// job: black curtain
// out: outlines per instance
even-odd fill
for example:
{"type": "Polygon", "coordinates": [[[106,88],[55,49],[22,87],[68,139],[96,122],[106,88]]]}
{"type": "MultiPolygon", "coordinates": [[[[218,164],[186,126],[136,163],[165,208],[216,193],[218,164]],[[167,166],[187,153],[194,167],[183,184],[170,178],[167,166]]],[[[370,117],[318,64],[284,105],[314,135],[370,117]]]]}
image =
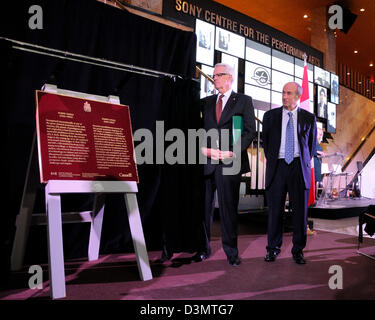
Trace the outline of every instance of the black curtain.
{"type": "MultiPolygon", "coordinates": [[[[154,22],[96,1],[74,0],[34,1],[10,2],[1,11],[1,36],[57,49],[110,60],[178,75],[178,78],[161,77],[156,78],[13,49],[8,41],[0,41],[0,48],[6,57],[0,62],[2,78],[1,95],[4,145],[3,150],[3,172],[6,188],[5,197],[8,208],[2,214],[4,218],[1,227],[1,265],[3,269],[9,268],[9,259],[15,228],[15,219],[19,210],[33,135],[35,131],[35,90],[39,90],[45,82],[55,84],[60,88],[106,96],[118,95],[122,104],[126,104],[130,107],[133,132],[140,128],[146,128],[155,133],[155,121],[165,121],[165,128],[179,128],[185,132],[190,128],[200,128],[199,93],[198,83],[190,79],[195,75],[195,35],[154,22]],[[27,22],[31,16],[28,12],[31,5],[39,5],[43,11],[43,30],[31,30],[27,22]]],[[[194,251],[198,220],[203,211],[202,171],[200,165],[167,165],[146,164],[138,166],[139,182],[137,196],[144,228],[148,250],[160,249],[162,244],[162,234],[166,234],[175,251],[194,251]]],[[[123,198],[118,195],[109,195],[106,200],[101,247],[101,253],[123,252],[133,250],[123,198]]],[[[84,224],[63,225],[64,239],[64,253],[66,258],[78,257],[87,255],[88,226],[84,224]]],[[[46,236],[44,227],[33,227],[31,231],[25,262],[35,263],[46,260],[46,236]]],[[[84,210],[91,206],[91,195],[66,196],[62,201],[63,210],[70,211],[84,210]]],[[[35,211],[40,212],[44,210],[44,188],[39,184],[35,211]]]]}

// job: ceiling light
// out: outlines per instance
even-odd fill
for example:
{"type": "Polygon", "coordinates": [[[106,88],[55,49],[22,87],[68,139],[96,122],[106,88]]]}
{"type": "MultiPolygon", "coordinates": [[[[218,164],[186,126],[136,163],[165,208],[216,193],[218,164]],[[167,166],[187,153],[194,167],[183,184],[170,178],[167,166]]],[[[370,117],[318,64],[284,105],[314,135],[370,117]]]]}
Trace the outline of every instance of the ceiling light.
{"type": "Polygon", "coordinates": [[[306,14],[302,17],[306,19],[307,17],[308,19],[308,15],[306,14]]]}
{"type": "Polygon", "coordinates": [[[350,72],[347,72],[347,75],[350,75],[350,72]]]}
{"type": "Polygon", "coordinates": [[[361,7],[360,12],[364,12],[365,10],[366,9],[362,8],[361,7]]]}
{"type": "Polygon", "coordinates": [[[373,63],[370,63],[369,66],[372,67],[373,67],[373,63]]]}
{"type": "Polygon", "coordinates": [[[358,50],[354,50],[354,53],[357,54],[358,52],[358,50]]]}

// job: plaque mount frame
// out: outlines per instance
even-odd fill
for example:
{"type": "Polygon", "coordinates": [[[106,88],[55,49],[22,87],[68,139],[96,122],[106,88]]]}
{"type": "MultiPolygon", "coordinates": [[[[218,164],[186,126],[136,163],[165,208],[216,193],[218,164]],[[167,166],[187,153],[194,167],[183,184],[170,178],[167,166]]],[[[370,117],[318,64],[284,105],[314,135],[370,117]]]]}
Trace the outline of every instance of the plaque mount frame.
{"type": "MultiPolygon", "coordinates": [[[[136,181],[100,181],[78,180],[49,180],[45,187],[45,198],[46,210],[45,214],[33,215],[33,211],[39,179],[38,152],[36,146],[36,134],[34,134],[21,204],[19,213],[16,220],[17,227],[11,257],[11,270],[16,271],[22,268],[30,226],[34,224],[47,224],[48,250],[48,264],[50,280],[50,295],[53,299],[66,298],[65,270],[64,265],[62,223],[85,222],[90,222],[90,232],[88,252],[88,261],[98,260],[103,219],[105,204],[105,194],[123,193],[128,215],[129,224],[136,256],[139,274],[142,281],[151,280],[152,277],[136,195],[138,190],[136,181]],[[61,194],[74,194],[76,193],[94,194],[94,203],[92,211],[65,213],[61,213],[61,194]]],[[[46,84],[42,87],[42,91],[61,94],[104,102],[120,103],[118,96],[105,97],[61,89],[54,85],[46,84]]]]}

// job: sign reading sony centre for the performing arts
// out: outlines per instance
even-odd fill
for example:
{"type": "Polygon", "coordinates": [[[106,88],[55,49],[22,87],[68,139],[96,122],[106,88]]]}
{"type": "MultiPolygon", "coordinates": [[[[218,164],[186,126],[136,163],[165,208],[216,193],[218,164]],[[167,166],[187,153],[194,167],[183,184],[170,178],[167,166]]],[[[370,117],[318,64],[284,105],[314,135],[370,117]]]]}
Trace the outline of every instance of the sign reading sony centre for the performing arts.
{"type": "Polygon", "coordinates": [[[218,27],[242,36],[246,39],[253,40],[276,49],[300,59],[303,59],[304,52],[308,56],[307,61],[312,64],[321,67],[323,63],[322,58],[323,56],[321,52],[303,44],[303,43],[273,28],[247,16],[215,2],[207,0],[173,0],[171,1],[163,1],[163,16],[170,19],[195,27],[195,20],[197,19],[214,25],[218,27]]]}
{"type": "MultiPolygon", "coordinates": [[[[247,16],[213,1],[203,0],[175,0],[171,1],[163,1],[163,16],[168,19],[173,20],[193,28],[197,37],[196,54],[196,61],[205,74],[212,75],[214,64],[218,62],[223,62],[233,66],[235,77],[233,84],[234,90],[253,97],[253,101],[257,117],[261,119],[263,114],[268,110],[280,106],[282,99],[282,88],[285,83],[293,81],[302,84],[304,68],[304,57],[306,53],[310,98],[310,112],[314,113],[314,106],[316,98],[314,94],[314,79],[318,79],[319,70],[323,71],[323,53],[286,34],[247,16]]],[[[201,75],[201,98],[216,93],[214,85],[201,75]]],[[[329,77],[325,81],[329,83],[329,77]]],[[[329,72],[324,72],[329,76],[329,72]]]]}

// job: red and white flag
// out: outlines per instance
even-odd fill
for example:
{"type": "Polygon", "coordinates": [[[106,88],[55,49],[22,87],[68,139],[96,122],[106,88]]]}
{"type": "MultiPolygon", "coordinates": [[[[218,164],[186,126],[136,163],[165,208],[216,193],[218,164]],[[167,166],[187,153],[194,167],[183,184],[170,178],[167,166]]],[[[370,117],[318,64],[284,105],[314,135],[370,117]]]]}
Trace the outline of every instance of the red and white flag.
{"type": "MultiPolygon", "coordinates": [[[[300,100],[300,107],[310,112],[313,112],[310,110],[309,87],[308,76],[307,67],[307,63],[306,61],[307,57],[305,54],[304,59],[304,70],[302,84],[302,94],[300,100]]],[[[309,206],[314,203],[315,203],[315,185],[314,164],[314,159],[312,159],[311,162],[311,183],[309,196],[308,205],[309,206]]]]}

